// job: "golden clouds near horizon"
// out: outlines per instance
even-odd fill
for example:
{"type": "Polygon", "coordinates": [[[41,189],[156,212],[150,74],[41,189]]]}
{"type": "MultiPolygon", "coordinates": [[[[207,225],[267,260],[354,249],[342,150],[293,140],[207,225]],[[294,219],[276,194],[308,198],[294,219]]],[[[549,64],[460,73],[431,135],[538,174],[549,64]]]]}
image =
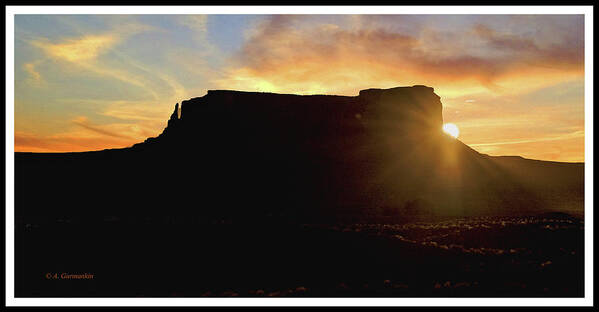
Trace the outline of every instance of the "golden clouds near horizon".
{"type": "Polygon", "coordinates": [[[362,88],[422,84],[434,86],[436,90],[443,89],[444,96],[456,96],[465,92],[522,93],[536,88],[569,80],[583,75],[583,51],[569,44],[542,44],[529,37],[497,31],[476,23],[466,34],[471,40],[459,39],[440,30],[427,29],[420,33],[399,33],[380,27],[368,27],[349,29],[327,25],[304,25],[298,17],[276,16],[259,24],[249,36],[240,51],[232,59],[232,64],[224,76],[216,82],[221,87],[233,86],[255,91],[264,86],[276,86],[277,91],[288,93],[322,93],[323,88],[329,94],[353,95],[362,88]]]}

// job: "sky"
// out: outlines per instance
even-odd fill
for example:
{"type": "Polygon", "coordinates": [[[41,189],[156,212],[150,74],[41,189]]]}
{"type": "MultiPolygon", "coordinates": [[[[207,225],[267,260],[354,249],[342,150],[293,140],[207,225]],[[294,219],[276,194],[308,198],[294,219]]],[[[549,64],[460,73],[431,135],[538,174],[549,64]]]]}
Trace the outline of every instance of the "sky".
{"type": "Polygon", "coordinates": [[[518,155],[526,158],[572,162],[584,162],[584,15],[15,15],[15,151],[46,152],[73,152],[126,147],[161,134],[176,102],[204,95],[209,89],[224,89],[284,93],[358,95],[360,89],[418,85],[432,86],[442,100],[444,122],[458,125],[460,132],[459,140],[480,152],[491,155],[518,155]]]}

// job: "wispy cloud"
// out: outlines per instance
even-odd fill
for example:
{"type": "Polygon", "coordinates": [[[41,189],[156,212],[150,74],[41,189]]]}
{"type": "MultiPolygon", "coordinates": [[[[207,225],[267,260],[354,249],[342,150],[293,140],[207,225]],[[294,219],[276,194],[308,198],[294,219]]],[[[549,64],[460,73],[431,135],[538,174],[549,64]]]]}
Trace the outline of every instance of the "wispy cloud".
{"type": "MultiPolygon", "coordinates": [[[[154,91],[146,86],[143,77],[133,74],[121,68],[115,68],[100,60],[101,56],[113,51],[114,47],[123,42],[131,36],[142,32],[154,29],[146,25],[135,23],[130,23],[121,25],[113,30],[98,34],[90,34],[72,38],[64,38],[56,41],[45,38],[38,38],[30,41],[31,45],[40,49],[46,54],[48,60],[52,60],[69,63],[60,66],[77,66],[84,70],[144,88],[157,99],[157,96],[154,91]]],[[[42,59],[35,62],[40,63],[47,60],[42,59]]],[[[41,76],[40,72],[36,73],[41,76]]]]}
{"type": "Polygon", "coordinates": [[[517,139],[509,141],[498,142],[484,143],[472,143],[468,145],[475,148],[477,147],[488,146],[510,145],[515,144],[519,144],[539,142],[554,141],[567,140],[575,138],[584,138],[584,131],[575,131],[575,132],[553,136],[547,137],[542,137],[522,139],[517,139]]]}
{"type": "Polygon", "coordinates": [[[106,129],[106,126],[103,127],[98,125],[95,125],[90,122],[89,122],[88,118],[84,116],[81,116],[76,118],[71,122],[83,128],[99,134],[118,138],[131,139],[128,136],[115,132],[106,129]]]}
{"type": "Polygon", "coordinates": [[[194,31],[196,36],[195,39],[199,41],[204,41],[206,38],[208,30],[207,29],[207,25],[208,15],[184,15],[179,19],[179,23],[189,28],[194,31]]]}
{"type": "Polygon", "coordinates": [[[15,152],[25,151],[32,152],[78,152],[96,150],[100,150],[110,148],[121,148],[131,146],[132,142],[108,136],[87,136],[76,133],[69,134],[43,135],[34,134],[20,131],[15,133],[15,152]]]}
{"type": "Polygon", "coordinates": [[[68,39],[63,42],[58,43],[54,43],[46,41],[34,41],[32,44],[42,49],[51,57],[76,63],[86,61],[94,60],[102,53],[110,48],[119,41],[118,37],[108,34],[106,35],[91,35],[73,39],[68,39]]]}
{"type": "Polygon", "coordinates": [[[34,62],[30,63],[27,63],[23,64],[23,68],[29,75],[32,80],[37,83],[41,82],[42,80],[41,74],[36,70],[36,63],[32,63],[34,62]]]}

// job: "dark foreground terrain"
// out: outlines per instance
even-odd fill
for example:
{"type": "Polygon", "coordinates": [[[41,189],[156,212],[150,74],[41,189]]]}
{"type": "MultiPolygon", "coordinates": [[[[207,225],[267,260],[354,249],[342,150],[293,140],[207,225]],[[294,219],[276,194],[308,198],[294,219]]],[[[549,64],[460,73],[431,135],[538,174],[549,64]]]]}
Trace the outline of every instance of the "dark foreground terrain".
{"type": "Polygon", "coordinates": [[[295,296],[583,296],[583,225],[580,221],[584,213],[584,163],[561,163],[481,154],[456,139],[443,134],[442,102],[432,87],[416,86],[361,90],[357,96],[308,96],[216,90],[176,105],[163,133],[129,148],[79,153],[15,153],[16,296],[295,296]]]}
{"type": "Polygon", "coordinates": [[[398,224],[293,225],[279,221],[262,224],[254,224],[225,221],[206,223],[192,219],[136,222],[116,219],[89,224],[76,220],[63,220],[50,224],[18,224],[15,256],[22,261],[16,263],[16,296],[100,297],[243,296],[347,296],[368,297],[372,296],[423,297],[449,296],[536,297],[579,297],[584,295],[583,221],[568,215],[555,213],[529,217],[484,217],[398,224]],[[61,279],[61,273],[94,275],[89,279],[61,279]]]}

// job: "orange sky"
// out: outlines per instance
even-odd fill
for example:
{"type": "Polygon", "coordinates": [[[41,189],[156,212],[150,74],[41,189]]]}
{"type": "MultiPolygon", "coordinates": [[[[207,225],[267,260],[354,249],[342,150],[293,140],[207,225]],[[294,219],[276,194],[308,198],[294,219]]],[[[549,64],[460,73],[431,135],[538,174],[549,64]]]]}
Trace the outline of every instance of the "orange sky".
{"type": "Polygon", "coordinates": [[[41,152],[81,151],[130,146],[162,131],[175,103],[192,97],[203,96],[208,89],[227,89],[289,93],[357,95],[360,89],[405,86],[420,84],[434,87],[444,106],[444,120],[460,127],[460,140],[481,152],[493,155],[519,155],[527,158],[562,161],[584,161],[584,18],[580,15],[315,15],[240,16],[232,15],[79,16],[73,15],[27,15],[15,17],[15,150],[41,152]]]}

